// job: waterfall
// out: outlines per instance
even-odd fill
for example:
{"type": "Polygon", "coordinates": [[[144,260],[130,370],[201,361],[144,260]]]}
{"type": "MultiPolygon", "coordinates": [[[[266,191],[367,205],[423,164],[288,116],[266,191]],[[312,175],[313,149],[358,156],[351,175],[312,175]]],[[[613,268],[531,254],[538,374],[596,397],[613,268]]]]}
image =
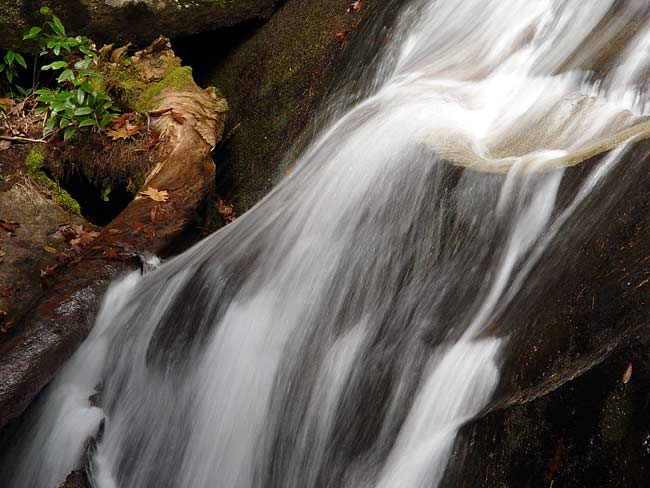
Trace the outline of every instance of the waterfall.
{"type": "Polygon", "coordinates": [[[581,218],[576,209],[607,176],[627,150],[620,142],[645,134],[650,109],[644,81],[650,67],[650,0],[414,0],[388,3],[385,8],[401,8],[379,53],[366,53],[372,64],[355,82],[354,103],[335,97],[351,97],[349,87],[337,91],[318,131],[287,177],[256,207],[225,228],[144,276],[130,275],[115,283],[107,295],[93,332],[39,400],[15,451],[0,458],[0,474],[10,488],[55,488],[88,451],[88,468],[96,488],[434,488],[442,481],[459,428],[488,408],[501,379],[500,360],[509,337],[491,332],[499,310],[521,290],[546,245],[561,234],[566,221],[581,218]],[[567,168],[612,148],[565,203],[558,197],[567,168]],[[87,440],[99,431],[95,446],[87,451],[87,440]],[[90,405],[96,387],[100,401],[90,405]]]}

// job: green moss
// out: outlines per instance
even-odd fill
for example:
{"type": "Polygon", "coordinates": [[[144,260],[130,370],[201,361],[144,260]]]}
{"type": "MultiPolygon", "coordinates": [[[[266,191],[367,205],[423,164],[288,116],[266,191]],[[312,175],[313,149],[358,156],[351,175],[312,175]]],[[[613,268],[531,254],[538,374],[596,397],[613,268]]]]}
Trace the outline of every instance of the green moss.
{"type": "Polygon", "coordinates": [[[132,177],[128,183],[127,190],[134,195],[139,192],[143,185],[144,185],[145,179],[144,175],[140,172],[136,172],[132,177]]]}
{"type": "Polygon", "coordinates": [[[156,108],[155,104],[153,101],[161,92],[164,88],[173,88],[183,90],[195,85],[192,75],[192,71],[190,67],[176,67],[168,72],[161,81],[148,85],[140,94],[134,107],[137,112],[144,112],[156,108]]]}
{"type": "Polygon", "coordinates": [[[110,195],[112,191],[112,183],[110,177],[106,177],[102,179],[101,184],[101,191],[100,196],[103,201],[108,202],[110,199],[110,195]]]}
{"type": "Polygon", "coordinates": [[[45,153],[42,149],[34,148],[28,154],[25,159],[25,165],[28,171],[28,174],[31,176],[35,173],[41,170],[44,164],[45,160],[45,153]]]}
{"type": "Polygon", "coordinates": [[[65,190],[59,186],[59,184],[47,176],[43,169],[46,157],[45,152],[41,149],[35,148],[30,151],[26,157],[24,162],[29,176],[33,181],[50,189],[54,201],[62,208],[68,212],[77,215],[81,215],[81,210],[77,201],[65,190]]]}

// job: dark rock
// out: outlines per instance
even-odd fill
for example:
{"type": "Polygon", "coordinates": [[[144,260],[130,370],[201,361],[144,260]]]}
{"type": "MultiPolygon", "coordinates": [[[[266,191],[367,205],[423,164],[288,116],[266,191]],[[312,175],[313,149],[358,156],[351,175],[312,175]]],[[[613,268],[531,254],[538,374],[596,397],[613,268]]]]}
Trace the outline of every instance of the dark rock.
{"type": "MultiPolygon", "coordinates": [[[[163,0],[159,1],[147,0],[52,0],[46,4],[59,16],[70,33],[86,35],[98,43],[125,42],[133,42],[137,44],[146,44],[161,35],[172,36],[192,34],[208,30],[226,27],[246,20],[266,18],[272,13],[276,0],[163,0]]],[[[22,36],[32,26],[39,26],[44,22],[38,11],[43,2],[32,0],[10,0],[3,3],[3,9],[0,15],[0,47],[9,47],[25,51],[22,36]]]]}
{"type": "Polygon", "coordinates": [[[268,23],[253,32],[241,32],[235,46],[226,53],[217,52],[215,60],[201,56],[200,63],[215,67],[203,76],[203,83],[218,86],[229,101],[230,109],[226,130],[231,136],[216,156],[219,161],[219,178],[225,194],[233,199],[239,213],[248,209],[270,190],[286,170],[285,154],[294,146],[299,135],[313,124],[319,103],[333,80],[336,68],[354,37],[354,32],[370,9],[365,1],[360,11],[350,10],[350,0],[288,0],[271,18],[268,23]]]}
{"type": "Polygon", "coordinates": [[[649,354],[650,342],[633,338],[627,346],[619,348],[606,360],[585,374],[550,393],[531,402],[492,412],[468,425],[461,431],[445,486],[472,487],[544,487],[554,486],[567,488],[644,487],[650,483],[650,360],[649,354]],[[631,363],[632,374],[628,382],[624,384],[624,376],[631,363]]]}
{"type": "Polygon", "coordinates": [[[84,471],[81,470],[77,470],[70,473],[63,484],[58,488],[91,488],[90,484],[84,471]]]}

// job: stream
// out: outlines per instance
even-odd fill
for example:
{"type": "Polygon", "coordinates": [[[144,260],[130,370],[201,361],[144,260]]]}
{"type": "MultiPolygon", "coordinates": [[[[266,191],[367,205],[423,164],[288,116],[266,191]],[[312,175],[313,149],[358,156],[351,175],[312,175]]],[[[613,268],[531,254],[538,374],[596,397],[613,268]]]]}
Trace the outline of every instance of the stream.
{"type": "Polygon", "coordinates": [[[94,488],[434,488],[442,483],[459,429],[489,407],[503,377],[502,357],[511,345],[508,331],[493,328],[499,312],[528,286],[531,271],[544,276],[543,250],[561,237],[564,224],[584,218],[578,209],[609,176],[629,147],[620,141],[648,132],[647,72],[650,67],[650,0],[414,0],[402,3],[386,33],[386,41],[357,81],[355,94],[342,88],[330,96],[316,133],[288,174],[263,201],[231,224],[164,264],[150,258],[151,271],[123,276],[108,291],[92,332],[27,415],[18,448],[0,456],[0,478],[8,488],[56,488],[83,458],[94,488]],[[566,202],[557,198],[567,168],[607,150],[566,202]]]}

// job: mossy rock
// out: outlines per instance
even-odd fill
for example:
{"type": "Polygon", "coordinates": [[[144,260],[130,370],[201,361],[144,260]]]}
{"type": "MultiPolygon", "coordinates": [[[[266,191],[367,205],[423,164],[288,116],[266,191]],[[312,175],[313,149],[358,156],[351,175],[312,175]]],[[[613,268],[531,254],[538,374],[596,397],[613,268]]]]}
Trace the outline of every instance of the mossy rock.
{"type": "Polygon", "coordinates": [[[4,290],[0,298],[0,309],[7,311],[11,320],[17,321],[43,293],[40,275],[42,269],[56,263],[56,257],[44,250],[44,246],[58,250],[63,250],[67,244],[58,230],[61,225],[70,224],[90,226],[85,220],[78,216],[78,204],[73,200],[61,199],[61,195],[50,189],[56,184],[39,169],[38,162],[42,160],[39,152],[30,153],[29,162],[33,170],[27,169],[31,176],[11,175],[13,183],[9,188],[0,191],[0,214],[3,220],[20,223],[15,237],[10,237],[3,231],[0,247],[4,253],[0,267],[0,290],[4,290]],[[51,198],[47,197],[51,191],[51,198]]]}
{"type": "Polygon", "coordinates": [[[247,210],[263,197],[286,172],[288,160],[285,156],[303,131],[313,123],[320,102],[330,86],[339,62],[351,41],[354,32],[368,11],[366,4],[360,11],[349,11],[351,1],[347,0],[287,0],[267,23],[251,34],[247,32],[241,33],[242,39],[228,39],[237,46],[225,54],[215,51],[214,58],[208,53],[201,63],[215,66],[198,81],[204,84],[219,86],[231,105],[226,130],[230,137],[216,157],[222,188],[218,189],[233,200],[239,213],[247,210]],[[346,39],[342,40],[336,34],[348,32],[346,39]]]}
{"type": "Polygon", "coordinates": [[[29,177],[36,183],[51,193],[52,200],[62,208],[66,212],[79,216],[81,215],[81,209],[79,203],[64,189],[60,186],[58,182],[49,177],[44,171],[46,159],[46,152],[42,149],[34,148],[28,154],[25,160],[25,166],[29,177]]]}

